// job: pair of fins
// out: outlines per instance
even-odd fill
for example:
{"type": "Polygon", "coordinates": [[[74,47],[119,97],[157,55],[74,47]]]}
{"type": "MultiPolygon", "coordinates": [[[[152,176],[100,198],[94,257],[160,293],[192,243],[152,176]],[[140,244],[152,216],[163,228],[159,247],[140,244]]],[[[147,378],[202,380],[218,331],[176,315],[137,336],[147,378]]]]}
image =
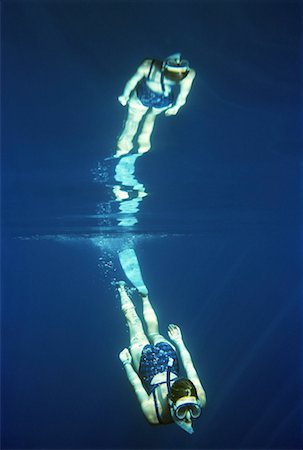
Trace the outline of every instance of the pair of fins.
{"type": "Polygon", "coordinates": [[[143,280],[140,267],[135,251],[131,247],[119,252],[119,257],[120,263],[123,269],[125,274],[128,279],[138,291],[141,295],[146,296],[148,295],[148,290],[143,280]]]}

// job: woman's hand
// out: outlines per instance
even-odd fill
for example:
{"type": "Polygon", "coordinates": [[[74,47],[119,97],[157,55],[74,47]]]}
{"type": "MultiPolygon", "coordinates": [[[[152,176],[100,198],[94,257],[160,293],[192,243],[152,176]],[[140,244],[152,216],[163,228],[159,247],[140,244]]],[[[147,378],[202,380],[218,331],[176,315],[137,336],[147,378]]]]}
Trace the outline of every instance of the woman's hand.
{"type": "Polygon", "coordinates": [[[129,348],[125,348],[120,352],[119,357],[121,361],[124,365],[128,363],[131,363],[132,359],[131,355],[128,349],[129,348]]]}
{"type": "Polygon", "coordinates": [[[118,97],[118,100],[122,106],[126,106],[127,102],[128,102],[128,98],[127,98],[123,95],[122,95],[118,97]]]}
{"type": "Polygon", "coordinates": [[[180,342],[182,342],[182,334],[180,329],[177,325],[173,324],[169,324],[168,327],[168,335],[171,340],[177,344],[180,342]]]}
{"type": "Polygon", "coordinates": [[[175,106],[173,106],[171,107],[165,111],[165,116],[177,115],[176,114],[178,113],[179,109],[179,107],[175,106]]]}

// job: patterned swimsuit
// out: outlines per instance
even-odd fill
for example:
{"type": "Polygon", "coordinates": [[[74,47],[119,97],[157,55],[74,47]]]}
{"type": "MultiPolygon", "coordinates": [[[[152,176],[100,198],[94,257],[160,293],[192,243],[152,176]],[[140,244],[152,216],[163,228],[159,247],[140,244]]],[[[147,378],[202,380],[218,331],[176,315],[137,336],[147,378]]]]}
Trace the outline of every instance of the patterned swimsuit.
{"type": "Polygon", "coordinates": [[[140,361],[139,374],[143,385],[148,395],[153,394],[156,413],[159,423],[163,423],[159,413],[158,404],[155,391],[156,387],[162,384],[166,384],[167,380],[154,384],[150,384],[155,375],[169,371],[179,377],[179,365],[176,352],[171,345],[165,342],[160,342],[155,345],[147,344],[143,349],[140,361]],[[169,368],[168,364],[169,358],[173,358],[173,365],[169,368]]]}
{"type": "Polygon", "coordinates": [[[150,78],[152,69],[155,63],[155,60],[153,60],[150,67],[149,71],[148,76],[143,78],[136,86],[136,92],[139,99],[144,106],[148,107],[159,108],[163,108],[171,106],[175,100],[175,92],[176,84],[173,85],[172,88],[168,94],[165,93],[164,74],[161,70],[161,77],[160,81],[162,89],[161,93],[153,91],[149,87],[147,82],[150,78]]]}

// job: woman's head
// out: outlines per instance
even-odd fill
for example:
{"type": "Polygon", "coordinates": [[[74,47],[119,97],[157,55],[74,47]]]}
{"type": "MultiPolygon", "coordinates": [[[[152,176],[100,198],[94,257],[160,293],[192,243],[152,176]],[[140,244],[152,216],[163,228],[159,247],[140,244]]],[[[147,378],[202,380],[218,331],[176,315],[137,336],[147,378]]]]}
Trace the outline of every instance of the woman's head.
{"type": "Polygon", "coordinates": [[[192,418],[198,418],[201,413],[201,404],[198,398],[197,392],[195,386],[190,380],[185,378],[181,378],[176,380],[171,387],[170,391],[168,395],[168,401],[170,408],[171,415],[175,423],[183,429],[189,433],[193,433],[192,422],[192,418]]]}
{"type": "Polygon", "coordinates": [[[179,82],[183,80],[187,76],[189,72],[189,64],[187,60],[183,60],[180,53],[176,53],[169,56],[163,61],[162,65],[162,69],[164,73],[165,78],[175,82],[179,82]]]}

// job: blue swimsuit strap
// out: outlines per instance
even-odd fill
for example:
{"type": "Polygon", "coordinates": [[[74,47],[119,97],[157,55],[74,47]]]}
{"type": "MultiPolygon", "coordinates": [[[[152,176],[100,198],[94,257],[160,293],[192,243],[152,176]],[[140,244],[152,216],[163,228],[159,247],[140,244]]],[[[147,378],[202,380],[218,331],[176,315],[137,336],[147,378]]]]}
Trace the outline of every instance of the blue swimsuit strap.
{"type": "Polygon", "coordinates": [[[170,378],[171,370],[171,366],[168,366],[167,373],[166,381],[163,381],[158,383],[153,386],[153,390],[152,390],[154,402],[157,418],[160,424],[162,424],[163,423],[159,412],[158,404],[155,391],[156,387],[160,385],[161,384],[166,384],[167,386],[168,394],[169,394],[171,389],[170,382],[171,382],[170,378]]]}
{"type": "MultiPolygon", "coordinates": [[[[165,93],[164,75],[164,72],[162,68],[161,69],[161,76],[160,81],[163,93],[165,93]]],[[[155,60],[153,59],[150,66],[149,72],[147,78],[148,81],[150,78],[151,72],[155,62],[155,60]]]]}
{"type": "Polygon", "coordinates": [[[161,419],[161,417],[159,411],[158,403],[156,395],[156,387],[157,387],[162,384],[166,384],[167,382],[168,381],[163,381],[158,383],[153,386],[153,390],[152,390],[154,402],[157,418],[160,424],[162,424],[163,423],[161,419]]]}
{"type": "Polygon", "coordinates": [[[158,404],[156,396],[155,388],[152,392],[153,394],[154,402],[156,413],[157,418],[159,423],[162,424],[161,416],[160,416],[158,404]]]}
{"type": "Polygon", "coordinates": [[[161,72],[161,78],[160,80],[163,93],[165,93],[165,89],[164,78],[164,73],[162,69],[161,72]]]}
{"type": "Polygon", "coordinates": [[[154,65],[155,60],[152,60],[149,71],[147,78],[149,81],[151,73],[151,72],[154,65]]]}

